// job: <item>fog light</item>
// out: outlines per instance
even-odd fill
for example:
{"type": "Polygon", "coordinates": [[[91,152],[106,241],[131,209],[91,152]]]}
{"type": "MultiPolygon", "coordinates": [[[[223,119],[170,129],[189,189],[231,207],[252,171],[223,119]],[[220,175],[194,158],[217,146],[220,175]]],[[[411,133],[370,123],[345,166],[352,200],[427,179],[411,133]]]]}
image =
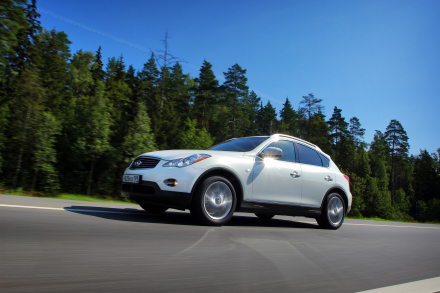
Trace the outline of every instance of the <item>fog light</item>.
{"type": "Polygon", "coordinates": [[[164,183],[168,186],[172,187],[177,186],[178,182],[176,179],[168,179],[164,180],[164,183]]]}

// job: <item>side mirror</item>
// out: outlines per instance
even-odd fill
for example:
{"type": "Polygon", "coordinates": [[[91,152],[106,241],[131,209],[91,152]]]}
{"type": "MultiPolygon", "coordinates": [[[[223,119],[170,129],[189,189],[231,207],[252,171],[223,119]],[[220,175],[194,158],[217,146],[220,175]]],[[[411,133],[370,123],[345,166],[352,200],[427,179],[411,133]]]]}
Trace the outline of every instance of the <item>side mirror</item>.
{"type": "Polygon", "coordinates": [[[269,147],[264,150],[264,151],[260,153],[260,155],[264,160],[265,158],[276,159],[281,158],[283,154],[283,151],[279,148],[273,147],[269,147]]]}

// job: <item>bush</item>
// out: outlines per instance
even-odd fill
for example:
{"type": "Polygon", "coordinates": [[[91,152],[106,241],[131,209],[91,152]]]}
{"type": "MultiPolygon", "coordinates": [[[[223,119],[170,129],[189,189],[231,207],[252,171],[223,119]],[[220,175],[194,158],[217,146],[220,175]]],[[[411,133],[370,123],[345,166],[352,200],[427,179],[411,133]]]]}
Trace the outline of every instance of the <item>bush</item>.
{"type": "Polygon", "coordinates": [[[426,208],[426,217],[428,221],[440,221],[440,199],[436,199],[434,198],[429,201],[426,208]]]}

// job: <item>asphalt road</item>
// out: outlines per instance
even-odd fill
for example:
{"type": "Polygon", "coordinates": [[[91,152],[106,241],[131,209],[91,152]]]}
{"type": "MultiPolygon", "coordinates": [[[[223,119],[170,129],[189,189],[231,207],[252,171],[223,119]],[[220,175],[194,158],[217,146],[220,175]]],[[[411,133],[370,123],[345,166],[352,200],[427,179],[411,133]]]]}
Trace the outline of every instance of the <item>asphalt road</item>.
{"type": "Polygon", "coordinates": [[[300,217],[277,217],[268,221],[263,221],[249,214],[236,214],[226,227],[212,227],[198,226],[189,213],[171,210],[161,215],[148,215],[135,205],[97,203],[0,195],[0,292],[227,292],[355,292],[432,278],[440,276],[440,225],[430,225],[352,220],[347,220],[338,231],[320,230],[314,220],[300,217]]]}

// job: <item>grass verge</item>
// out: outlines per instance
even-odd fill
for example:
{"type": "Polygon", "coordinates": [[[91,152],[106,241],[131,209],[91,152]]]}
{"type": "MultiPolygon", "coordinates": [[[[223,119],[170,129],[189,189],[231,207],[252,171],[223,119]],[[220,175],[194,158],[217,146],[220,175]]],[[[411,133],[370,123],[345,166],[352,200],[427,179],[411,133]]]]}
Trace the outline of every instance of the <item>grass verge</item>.
{"type": "Polygon", "coordinates": [[[2,194],[20,196],[36,197],[43,198],[61,199],[66,200],[84,201],[95,202],[117,203],[124,204],[135,204],[129,201],[117,200],[111,197],[107,197],[103,198],[99,197],[83,195],[63,193],[54,196],[42,195],[36,192],[27,191],[23,191],[20,189],[13,191],[5,189],[0,189],[0,193],[2,194]]]}
{"type": "Polygon", "coordinates": [[[440,225],[440,223],[438,222],[425,222],[413,221],[395,220],[381,219],[383,218],[373,217],[368,218],[366,217],[346,217],[347,219],[364,220],[376,221],[395,222],[409,223],[422,224],[433,224],[440,225]]]}

